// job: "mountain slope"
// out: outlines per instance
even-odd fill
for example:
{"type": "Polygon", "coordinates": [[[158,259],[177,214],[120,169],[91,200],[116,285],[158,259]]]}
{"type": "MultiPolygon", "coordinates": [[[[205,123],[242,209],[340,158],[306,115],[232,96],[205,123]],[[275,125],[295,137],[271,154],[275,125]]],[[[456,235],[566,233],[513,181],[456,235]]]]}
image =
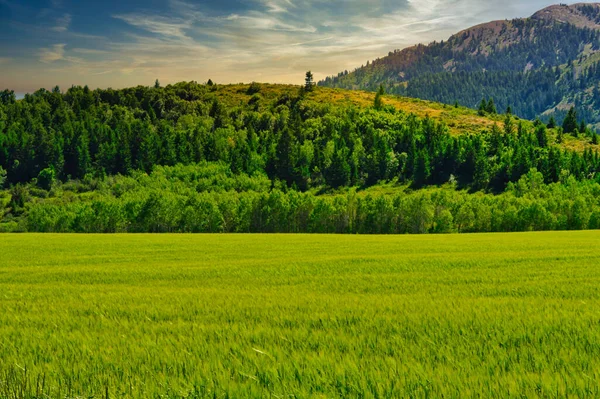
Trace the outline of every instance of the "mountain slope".
{"type": "Polygon", "coordinates": [[[571,106],[575,106],[583,119],[597,128],[600,122],[600,89],[600,4],[582,4],[552,6],[538,12],[529,18],[491,22],[467,29],[452,36],[449,40],[397,50],[350,73],[344,72],[318,83],[322,86],[356,89],[376,90],[382,83],[390,93],[448,103],[458,103],[475,109],[483,97],[493,97],[500,110],[510,106],[517,115],[528,119],[541,118],[547,121],[552,113],[561,120],[571,106]]]}

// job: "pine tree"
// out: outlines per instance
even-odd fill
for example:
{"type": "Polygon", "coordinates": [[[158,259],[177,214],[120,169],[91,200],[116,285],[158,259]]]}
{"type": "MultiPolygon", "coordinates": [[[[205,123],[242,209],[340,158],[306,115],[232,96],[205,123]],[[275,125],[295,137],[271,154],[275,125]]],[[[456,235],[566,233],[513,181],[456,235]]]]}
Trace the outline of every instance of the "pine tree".
{"type": "Polygon", "coordinates": [[[482,99],[478,109],[478,113],[480,116],[484,116],[486,112],[487,108],[487,103],[485,99],[482,99]]]}
{"type": "Polygon", "coordinates": [[[313,75],[311,71],[307,71],[305,77],[305,91],[308,92],[312,91],[314,87],[314,79],[313,75]]]}
{"type": "Polygon", "coordinates": [[[374,104],[375,109],[380,110],[383,106],[382,96],[385,94],[385,90],[383,86],[384,85],[380,85],[379,89],[375,97],[374,104]]]}
{"type": "Polygon", "coordinates": [[[578,129],[577,120],[577,114],[574,107],[570,107],[572,108],[568,111],[568,113],[563,122],[563,132],[567,134],[572,133],[576,133],[578,129]]]}
{"type": "Polygon", "coordinates": [[[553,114],[550,118],[549,123],[548,121],[547,127],[548,129],[552,129],[556,127],[556,122],[553,114]]]}
{"type": "Polygon", "coordinates": [[[6,180],[7,173],[0,165],[0,189],[3,187],[6,180]]]}
{"type": "Polygon", "coordinates": [[[431,174],[431,170],[430,159],[429,155],[426,150],[422,150],[417,153],[413,174],[413,183],[415,187],[421,187],[425,185],[431,174]]]}
{"type": "Polygon", "coordinates": [[[563,130],[560,126],[558,129],[557,135],[556,142],[560,144],[563,143],[563,130]]]}
{"type": "Polygon", "coordinates": [[[507,114],[504,121],[504,133],[508,136],[512,135],[514,132],[514,124],[512,116],[509,114],[507,114]]]}
{"type": "Polygon", "coordinates": [[[478,148],[475,155],[473,177],[473,188],[477,190],[482,190],[486,189],[488,185],[490,180],[489,169],[489,164],[485,152],[482,148],[478,148]]]}
{"type": "Polygon", "coordinates": [[[546,128],[543,124],[540,124],[536,129],[536,135],[538,142],[539,147],[540,147],[544,148],[548,146],[548,140],[546,128]]]}
{"type": "Polygon", "coordinates": [[[156,79],[154,86],[155,90],[156,89],[160,88],[160,84],[158,79],[156,79]]]}
{"type": "Polygon", "coordinates": [[[496,114],[497,112],[497,110],[493,99],[491,97],[488,102],[486,107],[486,111],[491,114],[496,114]]]}

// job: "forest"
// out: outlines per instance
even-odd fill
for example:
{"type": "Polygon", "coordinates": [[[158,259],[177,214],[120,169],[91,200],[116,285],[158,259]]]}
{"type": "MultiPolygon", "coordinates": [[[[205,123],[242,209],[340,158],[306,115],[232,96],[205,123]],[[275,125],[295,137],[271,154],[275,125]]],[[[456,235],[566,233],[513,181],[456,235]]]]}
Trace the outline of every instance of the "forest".
{"type": "MultiPolygon", "coordinates": [[[[600,161],[597,135],[583,125],[573,109],[562,127],[523,120],[508,112],[498,116],[493,109],[483,110],[488,124],[475,133],[458,134],[437,117],[404,111],[392,105],[395,98],[380,92],[371,103],[360,105],[334,100],[339,94],[351,98],[361,93],[322,88],[252,84],[227,86],[189,82],[161,87],[158,81],[153,87],[137,87],[119,90],[91,90],[86,87],[72,87],[65,92],[41,90],[18,101],[8,90],[0,94],[0,215],[0,231],[85,232],[316,232],[339,233],[430,233],[600,228],[600,161]]],[[[467,119],[477,117],[476,111],[443,106],[467,119]]]]}

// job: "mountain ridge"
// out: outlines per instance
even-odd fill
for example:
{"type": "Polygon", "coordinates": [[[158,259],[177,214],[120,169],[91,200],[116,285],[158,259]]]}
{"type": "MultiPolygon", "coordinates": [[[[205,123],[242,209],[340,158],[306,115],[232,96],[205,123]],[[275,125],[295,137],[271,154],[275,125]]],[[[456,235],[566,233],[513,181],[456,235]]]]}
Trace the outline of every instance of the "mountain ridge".
{"type": "Polygon", "coordinates": [[[502,109],[511,106],[516,114],[527,119],[541,118],[546,121],[553,115],[560,120],[571,106],[576,107],[582,117],[594,128],[600,127],[600,114],[596,110],[600,105],[600,66],[600,3],[579,3],[571,5],[556,5],[544,8],[528,18],[491,21],[462,30],[445,41],[420,44],[391,52],[351,72],[341,72],[318,83],[323,86],[376,91],[382,83],[390,93],[452,104],[456,102],[475,109],[483,98],[493,98],[502,109]]]}

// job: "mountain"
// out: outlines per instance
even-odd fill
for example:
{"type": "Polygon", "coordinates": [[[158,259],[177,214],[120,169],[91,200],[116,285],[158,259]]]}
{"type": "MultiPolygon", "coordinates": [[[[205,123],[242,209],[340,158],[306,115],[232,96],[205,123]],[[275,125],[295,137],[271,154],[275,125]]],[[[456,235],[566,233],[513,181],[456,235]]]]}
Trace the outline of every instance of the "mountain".
{"type": "Polygon", "coordinates": [[[573,105],[581,118],[597,129],[600,124],[600,3],[587,4],[581,3],[572,5],[557,5],[548,7],[527,18],[489,22],[467,29],[452,36],[446,41],[421,44],[402,50],[396,50],[349,73],[345,71],[318,83],[322,86],[375,91],[383,84],[389,93],[452,104],[456,103],[476,109],[483,98],[493,98],[499,109],[503,110],[510,106],[515,114],[528,119],[539,118],[547,122],[553,114],[560,121],[573,105]]]}

